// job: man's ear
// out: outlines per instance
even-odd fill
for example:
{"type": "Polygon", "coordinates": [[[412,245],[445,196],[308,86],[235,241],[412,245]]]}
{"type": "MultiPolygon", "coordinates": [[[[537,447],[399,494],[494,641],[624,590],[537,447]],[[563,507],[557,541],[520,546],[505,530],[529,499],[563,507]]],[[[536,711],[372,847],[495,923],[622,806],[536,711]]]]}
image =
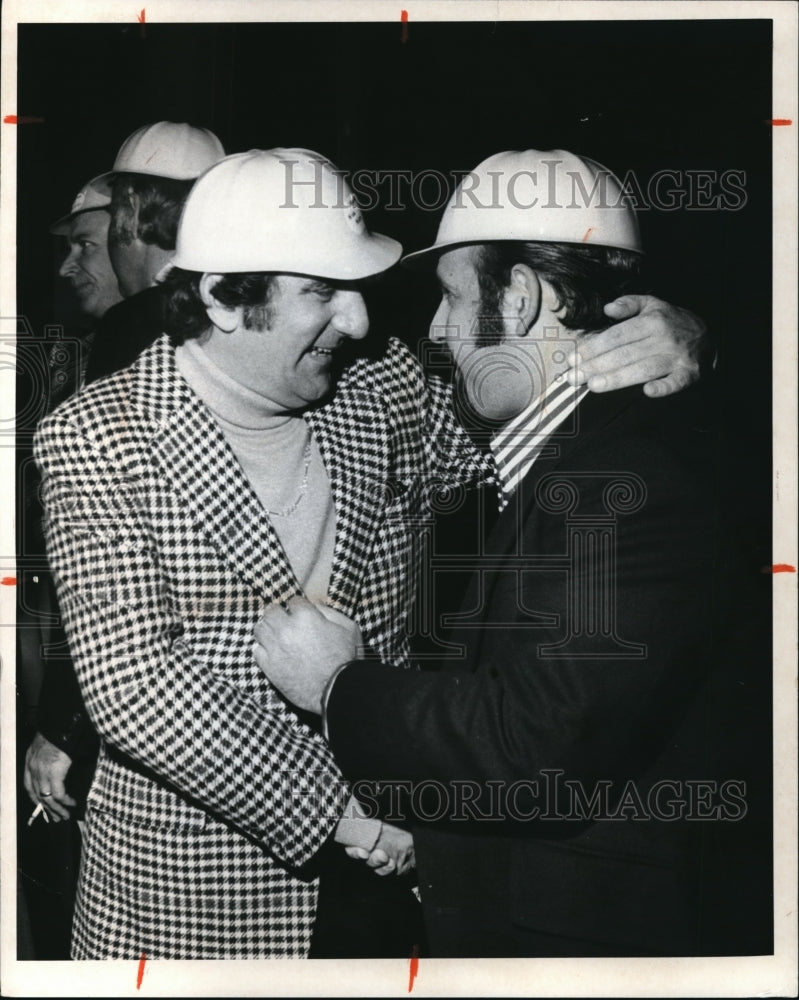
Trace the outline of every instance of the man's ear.
{"type": "Polygon", "coordinates": [[[199,288],[200,295],[211,323],[222,332],[231,333],[238,327],[242,319],[242,306],[229,306],[220,302],[214,295],[214,288],[223,276],[217,273],[205,273],[200,277],[199,288]]]}
{"type": "Polygon", "coordinates": [[[536,321],[540,313],[542,297],[542,287],[536,272],[526,264],[516,263],[511,270],[509,283],[505,290],[503,301],[503,316],[511,318],[515,326],[517,336],[525,336],[536,321]]]}

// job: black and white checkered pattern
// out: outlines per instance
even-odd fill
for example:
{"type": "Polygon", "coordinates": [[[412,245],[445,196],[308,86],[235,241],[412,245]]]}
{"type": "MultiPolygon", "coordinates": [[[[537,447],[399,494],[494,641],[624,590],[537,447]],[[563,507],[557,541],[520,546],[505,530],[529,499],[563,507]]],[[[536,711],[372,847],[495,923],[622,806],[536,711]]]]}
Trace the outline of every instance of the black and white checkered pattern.
{"type": "Polygon", "coordinates": [[[74,959],[120,958],[177,959],[200,957],[205,959],[304,958],[307,952],[305,929],[313,923],[317,895],[316,882],[295,877],[282,867],[264,865],[262,847],[244,837],[232,837],[229,827],[211,820],[203,830],[189,831],[128,822],[113,814],[90,811],[87,832],[92,849],[82,866],[78,905],[79,919],[73,939],[74,959]]]}
{"type": "MultiPolygon", "coordinates": [[[[96,384],[41,423],[36,452],[44,473],[49,555],[86,707],[104,742],[89,800],[90,818],[74,934],[75,958],[111,957],[244,958],[306,954],[315,907],[315,884],[297,872],[331,835],[341,811],[342,781],[325,742],[299,721],[267,683],[252,657],[253,627],[266,605],[300,590],[274,531],[215,421],[175,370],[173,350],[163,337],[130,368],[96,384]]],[[[433,485],[486,478],[487,466],[452,420],[445,386],[427,381],[407,349],[393,341],[380,360],[356,362],[343,376],[334,401],[308,416],[328,470],[337,511],[337,540],[329,592],[331,604],[357,618],[372,648],[397,665],[406,664],[405,618],[414,589],[414,530],[433,485]]]]}

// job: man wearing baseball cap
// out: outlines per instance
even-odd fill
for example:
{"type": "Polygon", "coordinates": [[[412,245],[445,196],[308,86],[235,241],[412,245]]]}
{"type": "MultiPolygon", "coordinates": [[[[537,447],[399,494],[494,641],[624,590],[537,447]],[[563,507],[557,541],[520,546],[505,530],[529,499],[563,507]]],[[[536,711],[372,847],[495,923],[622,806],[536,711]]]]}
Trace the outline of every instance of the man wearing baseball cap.
{"type": "Polygon", "coordinates": [[[735,954],[768,949],[768,878],[756,879],[769,852],[742,800],[767,700],[754,663],[739,653],[732,599],[737,570],[734,539],[723,523],[724,478],[718,462],[718,444],[700,387],[654,402],[633,390],[599,396],[568,383],[565,358],[606,325],[601,303],[638,286],[642,253],[637,221],[616,177],[596,162],[564,151],[529,150],[492,155],[465,179],[444,211],[435,244],[404,259],[409,265],[434,269],[443,293],[430,335],[448,345],[466,398],[488,429],[499,476],[501,513],[475,569],[454,639],[465,657],[436,672],[401,672],[356,659],[357,628],[330,621],[302,597],[269,607],[257,629],[256,658],[272,683],[301,708],[322,713],[332,750],[345,775],[373,794],[378,786],[404,794],[404,817],[413,827],[421,895],[433,957],[735,954]],[[735,903],[746,886],[747,908],[735,903]]]}
{"type": "MultiPolygon", "coordinates": [[[[86,705],[104,744],[91,793],[73,948],[74,957],[246,958],[308,955],[317,897],[316,873],[339,841],[380,871],[401,873],[412,864],[412,845],[406,832],[347,815],[337,768],[322,737],[284,706],[253,661],[251,633],[265,606],[302,594],[358,621],[366,641],[381,659],[398,667],[408,664],[407,618],[414,588],[417,545],[413,524],[427,513],[432,489],[487,481],[491,465],[453,420],[449,388],[426,378],[408,350],[393,340],[379,357],[345,364],[347,347],[362,340],[369,326],[360,283],[392,266],[402,250],[393,239],[369,232],[342,175],[325,158],[305,150],[274,150],[229,156],[202,174],[187,199],[163,292],[167,332],[129,368],[97,384],[42,425],[36,451],[46,477],[49,555],[56,569],[66,625],[86,705]]],[[[358,927],[362,939],[394,930],[389,925],[358,927]]],[[[411,943],[395,934],[394,954],[411,943]]]]}

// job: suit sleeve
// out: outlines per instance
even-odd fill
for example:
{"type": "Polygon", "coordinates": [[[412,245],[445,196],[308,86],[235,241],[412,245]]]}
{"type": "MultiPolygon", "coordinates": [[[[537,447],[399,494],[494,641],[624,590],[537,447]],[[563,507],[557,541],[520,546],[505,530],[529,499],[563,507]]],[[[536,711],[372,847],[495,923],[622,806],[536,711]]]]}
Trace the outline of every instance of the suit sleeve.
{"type": "MultiPolygon", "coordinates": [[[[601,651],[589,635],[555,657],[545,649],[564,640],[571,612],[567,571],[540,564],[536,571],[509,570],[486,576],[486,585],[475,589],[490,619],[470,632],[467,641],[478,649],[461,671],[401,672],[355,662],[339,673],[330,695],[326,720],[331,744],[344,773],[353,780],[412,782],[498,781],[506,784],[537,779],[544,770],[562,771],[568,777],[590,782],[615,777],[621,770],[631,779],[702,681],[712,640],[712,623],[725,599],[717,582],[719,566],[711,497],[696,489],[668,453],[651,455],[651,441],[625,453],[626,468],[647,468],[645,504],[637,511],[618,516],[615,573],[616,636],[642,647],[640,654],[630,658],[605,646],[601,651]]],[[[530,518],[523,529],[523,551],[551,559],[562,555],[569,545],[564,515],[530,518]]],[[[603,512],[603,477],[582,480],[583,513],[603,512]]],[[[596,573],[596,563],[588,561],[570,572],[578,575],[579,592],[585,593],[586,575],[596,573]]],[[[596,454],[594,468],[618,459],[612,454],[596,454]]]]}
{"type": "Polygon", "coordinates": [[[166,781],[184,795],[265,844],[272,853],[289,865],[302,866],[330,836],[341,813],[340,773],[322,739],[304,727],[278,699],[266,704],[214,672],[213,665],[202,661],[180,639],[167,597],[158,551],[137,503],[126,495],[124,471],[113,464],[101,446],[68,420],[57,414],[43,423],[37,438],[37,459],[43,469],[47,544],[65,627],[87,711],[102,740],[166,781]]]}

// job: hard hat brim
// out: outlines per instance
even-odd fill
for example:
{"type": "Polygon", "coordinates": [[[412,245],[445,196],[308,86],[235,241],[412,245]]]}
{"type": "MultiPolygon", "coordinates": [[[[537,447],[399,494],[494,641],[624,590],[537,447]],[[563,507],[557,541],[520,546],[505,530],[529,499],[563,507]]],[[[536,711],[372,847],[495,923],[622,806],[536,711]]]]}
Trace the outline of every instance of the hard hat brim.
{"type": "Polygon", "coordinates": [[[110,171],[92,179],[91,184],[101,193],[110,197],[112,194],[111,178],[115,175],[115,171],[110,171]]]}
{"type": "Polygon", "coordinates": [[[403,251],[402,244],[390,237],[380,233],[370,232],[367,237],[368,253],[363,260],[356,260],[338,267],[335,260],[331,266],[329,274],[319,275],[323,277],[329,277],[336,280],[358,280],[383,273],[392,267],[401,259],[403,251]]]}
{"type": "Polygon", "coordinates": [[[62,217],[52,224],[48,232],[53,235],[68,235],[70,226],[73,220],[78,216],[92,212],[109,212],[109,206],[93,206],[70,213],[62,217]]]}
{"type": "Polygon", "coordinates": [[[247,247],[242,247],[239,255],[229,246],[226,261],[220,260],[218,247],[194,248],[194,252],[181,253],[179,248],[169,266],[200,273],[233,273],[256,272],[294,274],[338,281],[357,281],[383,273],[395,265],[402,255],[402,245],[392,238],[379,233],[370,232],[350,248],[328,250],[321,248],[316,260],[310,260],[307,252],[298,252],[295,258],[282,247],[276,247],[275,257],[252,255],[247,247]]]}
{"type": "Polygon", "coordinates": [[[176,176],[166,174],[162,171],[156,171],[144,169],[133,169],[125,170],[120,168],[100,175],[91,181],[92,185],[96,187],[99,192],[108,196],[112,196],[113,188],[112,182],[114,178],[120,174],[127,173],[133,173],[147,176],[158,177],[167,180],[178,180],[195,181],[198,175],[193,173],[186,176],[174,177],[176,176]]]}
{"type": "Polygon", "coordinates": [[[488,238],[438,243],[403,256],[400,263],[412,270],[422,271],[434,269],[439,258],[445,253],[458,248],[468,246],[477,246],[495,243],[525,242],[546,244],[552,242],[570,246],[588,246],[597,248],[602,247],[627,250],[643,257],[645,253],[641,248],[632,246],[624,247],[617,243],[607,244],[593,241],[589,243],[564,240],[551,241],[538,239],[532,237],[528,240],[521,240],[505,237],[498,237],[494,239],[488,238]]]}
{"type": "Polygon", "coordinates": [[[413,270],[421,271],[434,269],[439,258],[442,254],[462,246],[479,245],[487,241],[482,240],[478,241],[464,241],[448,243],[435,244],[417,251],[404,255],[401,260],[401,265],[413,270]]]}

